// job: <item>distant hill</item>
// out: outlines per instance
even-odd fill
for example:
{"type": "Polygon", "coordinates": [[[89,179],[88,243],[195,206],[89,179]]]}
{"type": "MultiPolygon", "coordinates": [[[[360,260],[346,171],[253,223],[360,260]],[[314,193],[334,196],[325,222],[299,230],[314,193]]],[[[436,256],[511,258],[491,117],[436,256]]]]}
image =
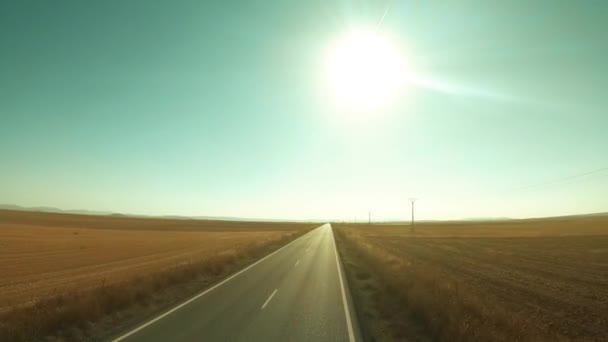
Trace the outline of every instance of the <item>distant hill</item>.
{"type": "Polygon", "coordinates": [[[461,220],[463,221],[503,221],[512,220],[512,218],[506,217],[474,217],[470,218],[465,218],[461,220]]]}
{"type": "Polygon", "coordinates": [[[261,222],[327,222],[324,220],[297,220],[275,219],[251,218],[236,217],[216,216],[193,216],[171,215],[142,215],[90,210],[81,209],[65,210],[53,207],[46,207],[42,206],[38,207],[27,207],[11,204],[0,204],[0,210],[32,211],[35,212],[60,213],[70,214],[91,215],[113,216],[120,217],[151,217],[169,219],[193,220],[234,221],[261,222]]]}
{"type": "Polygon", "coordinates": [[[533,219],[544,219],[542,220],[549,219],[559,220],[562,219],[566,219],[587,218],[608,217],[608,212],[602,212],[600,213],[579,214],[569,215],[556,216],[548,217],[540,217],[530,218],[533,219]]]}
{"type": "MultiPolygon", "coordinates": [[[[0,204],[0,209],[8,210],[27,211],[89,215],[140,217],[152,217],[169,219],[198,220],[233,221],[264,222],[326,222],[329,220],[311,219],[290,220],[282,219],[275,219],[253,218],[225,216],[194,216],[172,215],[143,215],[81,209],[64,210],[54,207],[47,207],[43,206],[35,207],[27,207],[11,204],[0,204]]],[[[490,222],[516,220],[515,218],[501,217],[473,217],[469,218],[448,220],[421,220],[415,221],[418,223],[448,222],[490,222]]],[[[540,217],[522,218],[525,219],[554,219],[556,220],[574,218],[579,218],[608,217],[608,212],[603,212],[599,213],[580,214],[545,217],[540,217]]],[[[398,224],[409,223],[409,220],[389,220],[376,221],[373,223],[392,224],[398,224]]]]}
{"type": "Polygon", "coordinates": [[[594,216],[592,217],[599,216],[607,216],[608,218],[608,212],[602,212],[604,213],[599,213],[591,214],[581,215],[584,216],[594,216]]]}
{"type": "Polygon", "coordinates": [[[111,212],[87,210],[83,209],[65,210],[53,207],[47,207],[43,206],[37,207],[25,207],[17,205],[11,204],[0,204],[0,209],[10,210],[25,211],[47,212],[52,213],[68,213],[72,214],[93,215],[122,215],[111,212]]]}

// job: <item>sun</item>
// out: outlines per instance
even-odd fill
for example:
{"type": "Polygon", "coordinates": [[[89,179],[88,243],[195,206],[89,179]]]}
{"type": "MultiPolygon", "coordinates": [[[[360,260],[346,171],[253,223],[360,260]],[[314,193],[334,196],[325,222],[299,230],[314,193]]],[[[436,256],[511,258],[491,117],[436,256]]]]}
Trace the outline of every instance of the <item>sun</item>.
{"type": "Polygon", "coordinates": [[[407,79],[407,69],[401,51],[390,41],[388,37],[375,30],[363,30],[349,33],[330,48],[326,63],[326,75],[330,90],[338,107],[352,114],[376,114],[392,104],[402,96],[407,79]]]}

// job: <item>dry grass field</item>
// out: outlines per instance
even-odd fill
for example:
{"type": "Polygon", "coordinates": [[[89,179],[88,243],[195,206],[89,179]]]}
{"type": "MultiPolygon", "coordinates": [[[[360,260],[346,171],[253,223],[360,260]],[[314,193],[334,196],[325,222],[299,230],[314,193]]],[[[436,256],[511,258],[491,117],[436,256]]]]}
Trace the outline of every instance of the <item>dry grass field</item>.
{"type": "MultiPolygon", "coordinates": [[[[234,269],[234,266],[249,262],[316,226],[311,224],[239,222],[170,219],[135,218],[122,216],[96,216],[7,211],[0,211],[0,309],[0,313],[5,319],[0,325],[0,338],[27,339],[50,332],[59,327],[68,327],[60,316],[78,303],[97,306],[96,311],[87,321],[94,320],[115,310],[127,308],[132,302],[141,301],[168,287],[197,278],[205,278],[204,284],[234,269]],[[57,316],[54,323],[39,332],[40,324],[34,327],[13,318],[20,314],[34,315],[57,316]],[[106,298],[114,304],[90,303],[91,297],[106,298]],[[120,298],[110,292],[129,293],[120,298]]],[[[81,311],[69,315],[88,315],[81,311]]],[[[79,311],[86,308],[72,308],[79,311]]]]}
{"type": "Polygon", "coordinates": [[[336,225],[338,243],[365,333],[370,340],[511,341],[608,341],[608,217],[578,217],[570,218],[523,220],[496,222],[462,222],[418,224],[413,233],[408,225],[336,225]]]}

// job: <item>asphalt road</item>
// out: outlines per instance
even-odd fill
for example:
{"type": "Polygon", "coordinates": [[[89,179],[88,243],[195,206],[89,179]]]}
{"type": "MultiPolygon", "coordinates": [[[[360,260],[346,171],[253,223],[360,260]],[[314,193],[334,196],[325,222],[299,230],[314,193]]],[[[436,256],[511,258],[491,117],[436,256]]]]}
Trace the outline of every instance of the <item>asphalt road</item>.
{"type": "Polygon", "coordinates": [[[360,334],[344,275],[336,252],[332,228],[328,223],[312,231],[186,302],[113,340],[114,342],[159,341],[361,341],[360,334]]]}

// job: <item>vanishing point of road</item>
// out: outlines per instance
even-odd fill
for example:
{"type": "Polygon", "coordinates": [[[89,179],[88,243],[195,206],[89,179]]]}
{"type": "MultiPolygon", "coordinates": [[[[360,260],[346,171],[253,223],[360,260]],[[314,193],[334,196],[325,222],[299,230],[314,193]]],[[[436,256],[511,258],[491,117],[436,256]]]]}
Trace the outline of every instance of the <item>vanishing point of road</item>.
{"type": "Polygon", "coordinates": [[[113,342],[173,341],[177,342],[190,341],[345,341],[352,342],[361,340],[358,325],[337,251],[331,225],[326,224],[317,228],[178,306],[113,340],[113,342]]]}

